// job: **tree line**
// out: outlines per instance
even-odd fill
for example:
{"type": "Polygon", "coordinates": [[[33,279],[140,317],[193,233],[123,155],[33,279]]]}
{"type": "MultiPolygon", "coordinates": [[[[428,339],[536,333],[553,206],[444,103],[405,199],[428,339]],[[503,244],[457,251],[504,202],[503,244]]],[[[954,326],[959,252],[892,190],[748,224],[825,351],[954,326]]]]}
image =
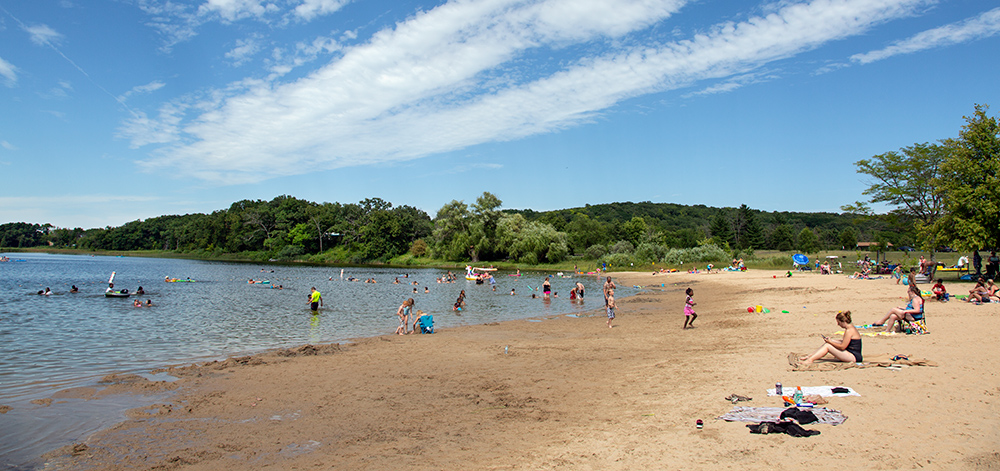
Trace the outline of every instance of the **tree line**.
{"type": "MultiPolygon", "coordinates": [[[[763,212],[746,207],[724,208],[644,202],[613,203],[542,212],[502,208],[502,200],[486,191],[471,204],[454,200],[442,206],[433,219],[424,211],[407,205],[397,206],[376,197],[355,203],[316,203],[286,195],[269,200],[243,200],[209,214],[168,215],[129,222],[121,226],[90,229],[56,227],[50,224],[9,223],[0,225],[0,247],[50,247],[108,251],[154,250],[205,257],[235,256],[251,260],[296,260],[343,263],[407,263],[424,258],[455,262],[472,261],[511,261],[522,264],[557,263],[572,257],[616,262],[633,261],[662,261],[669,250],[712,246],[730,255],[764,249],[813,251],[831,248],[853,248],[856,241],[872,235],[873,222],[860,221],[854,214],[763,212]]],[[[892,232],[894,238],[906,237],[903,233],[892,232]]]]}

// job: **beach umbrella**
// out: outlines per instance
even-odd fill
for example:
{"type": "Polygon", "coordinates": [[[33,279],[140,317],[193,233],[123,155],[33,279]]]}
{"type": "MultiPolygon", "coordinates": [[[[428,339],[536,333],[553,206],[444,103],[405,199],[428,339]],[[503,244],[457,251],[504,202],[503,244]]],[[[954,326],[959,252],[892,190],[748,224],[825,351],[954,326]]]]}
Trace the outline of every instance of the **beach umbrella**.
{"type": "Polygon", "coordinates": [[[795,254],[792,256],[794,264],[803,265],[808,265],[809,261],[808,257],[802,254],[795,254]]]}

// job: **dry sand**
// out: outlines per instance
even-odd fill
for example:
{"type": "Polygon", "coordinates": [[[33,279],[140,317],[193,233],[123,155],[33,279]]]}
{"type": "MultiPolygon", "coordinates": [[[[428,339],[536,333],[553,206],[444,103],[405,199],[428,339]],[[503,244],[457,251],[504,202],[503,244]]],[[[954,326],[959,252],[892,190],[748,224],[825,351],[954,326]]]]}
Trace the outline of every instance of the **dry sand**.
{"type": "MultiPolygon", "coordinates": [[[[444,330],[434,335],[388,336],[359,340],[350,346],[313,346],[170,371],[181,379],[168,387],[178,389],[170,402],[130,412],[128,421],[47,456],[52,469],[463,469],[799,469],[1000,469],[1000,368],[994,355],[1000,335],[1000,305],[927,302],[929,334],[864,338],[864,354],[905,354],[933,359],[939,367],[876,368],[794,373],[785,358],[789,352],[811,352],[822,344],[816,333],[834,334],[836,310],[852,310],[856,324],[870,323],[903,301],[904,287],[891,280],[851,280],[839,275],[797,274],[790,279],[775,271],[715,274],[615,274],[618,284],[650,286],[649,292],[619,301],[620,313],[613,329],[606,329],[600,293],[591,293],[585,303],[595,308],[592,317],[552,317],[541,322],[517,321],[444,330]],[[764,391],[779,381],[788,386],[846,385],[863,396],[832,398],[827,406],[847,415],[845,424],[805,426],[823,432],[820,436],[751,435],[743,423],[714,420],[733,406],[722,398],[734,393],[752,397],[751,406],[781,406],[764,391]],[[693,286],[699,315],[695,329],[683,330],[683,289],[693,286]],[[760,303],[771,313],[748,313],[746,307],[760,303]],[[696,429],[695,420],[704,419],[704,429],[696,429]]],[[[109,379],[119,391],[157,391],[159,386],[125,377],[109,379]]]]}

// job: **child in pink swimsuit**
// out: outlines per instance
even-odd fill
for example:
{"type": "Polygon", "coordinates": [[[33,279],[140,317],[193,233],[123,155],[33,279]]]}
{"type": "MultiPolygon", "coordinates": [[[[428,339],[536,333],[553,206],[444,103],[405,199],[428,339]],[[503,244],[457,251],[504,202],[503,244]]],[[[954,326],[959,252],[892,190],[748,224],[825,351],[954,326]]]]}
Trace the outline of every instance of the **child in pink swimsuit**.
{"type": "Polygon", "coordinates": [[[694,293],[692,288],[688,288],[686,291],[686,295],[687,295],[684,308],[685,320],[683,329],[687,329],[689,326],[693,328],[693,321],[698,317],[693,308],[693,306],[697,304],[693,300],[693,295],[694,293]]]}

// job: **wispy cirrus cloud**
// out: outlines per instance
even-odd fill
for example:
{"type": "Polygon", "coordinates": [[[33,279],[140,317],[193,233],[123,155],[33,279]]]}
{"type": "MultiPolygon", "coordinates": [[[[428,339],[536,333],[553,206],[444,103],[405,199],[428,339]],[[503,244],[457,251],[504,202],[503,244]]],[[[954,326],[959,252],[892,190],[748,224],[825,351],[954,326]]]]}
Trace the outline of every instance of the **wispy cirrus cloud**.
{"type": "Polygon", "coordinates": [[[163,88],[166,84],[159,80],[155,80],[147,84],[136,86],[123,94],[117,97],[119,101],[123,102],[132,96],[135,95],[147,94],[163,88]]]}
{"type": "Polygon", "coordinates": [[[39,25],[25,26],[22,28],[29,33],[31,41],[40,46],[58,46],[64,36],[45,24],[39,24],[39,25]]]}
{"type": "Polygon", "coordinates": [[[248,183],[318,168],[325,169],[411,159],[488,142],[503,141],[564,129],[592,119],[602,111],[632,97],[690,86],[704,79],[728,80],[726,87],[738,87],[762,66],[865,31],[879,24],[911,14],[931,0],[817,0],[805,3],[778,2],[763,15],[718,24],[688,38],[664,43],[649,29],[681,11],[685,1],[542,0],[534,2],[496,0],[449,2],[376,33],[365,43],[343,49],[337,58],[307,76],[284,84],[248,81],[198,103],[173,104],[184,111],[147,121],[144,127],[134,120],[122,132],[134,141],[166,143],[141,164],[148,169],[176,167],[185,174],[220,183],[248,183]],[[580,51],[574,61],[548,63],[549,49],[580,51]],[[141,129],[167,129],[171,141],[150,139],[141,129]]]}
{"type": "Polygon", "coordinates": [[[971,18],[922,32],[906,39],[898,41],[885,48],[851,56],[851,60],[856,63],[866,64],[903,54],[909,54],[928,49],[947,46],[987,38],[1000,33],[1000,6],[971,18]]]}
{"type": "Polygon", "coordinates": [[[251,59],[251,57],[261,50],[260,40],[258,37],[251,37],[243,39],[238,39],[234,48],[225,53],[225,57],[230,60],[231,65],[235,67],[241,66],[251,59]]]}
{"type": "Polygon", "coordinates": [[[3,79],[4,84],[9,87],[13,87],[17,84],[18,74],[17,76],[18,68],[0,57],[0,75],[3,79]]]}

